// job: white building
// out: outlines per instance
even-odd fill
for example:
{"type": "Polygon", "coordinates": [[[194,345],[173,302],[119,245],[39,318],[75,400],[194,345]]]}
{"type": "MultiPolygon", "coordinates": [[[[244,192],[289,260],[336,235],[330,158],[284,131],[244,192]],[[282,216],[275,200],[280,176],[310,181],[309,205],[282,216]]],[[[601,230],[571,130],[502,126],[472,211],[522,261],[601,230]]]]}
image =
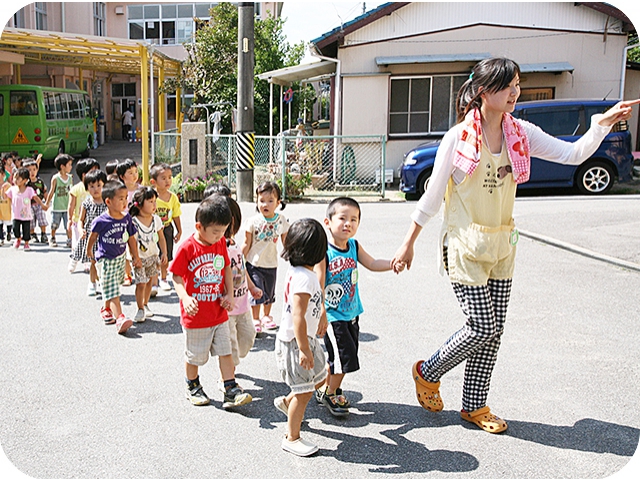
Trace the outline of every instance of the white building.
{"type": "MultiPolygon", "coordinates": [[[[640,83],[635,71],[624,82],[628,33],[635,30],[629,19],[619,10],[602,2],[583,4],[570,2],[522,3],[395,2],[385,4],[310,42],[317,54],[334,59],[337,74],[331,81],[338,103],[331,126],[335,133],[345,135],[378,134],[387,136],[387,165],[395,169],[400,165],[404,153],[430,137],[443,134],[455,121],[455,96],[459,87],[468,77],[473,65],[484,58],[502,56],[515,60],[522,68],[522,100],[554,98],[620,98],[621,87],[632,98],[640,97],[640,83]]],[[[631,127],[635,134],[637,127],[637,114],[631,127]]]]}

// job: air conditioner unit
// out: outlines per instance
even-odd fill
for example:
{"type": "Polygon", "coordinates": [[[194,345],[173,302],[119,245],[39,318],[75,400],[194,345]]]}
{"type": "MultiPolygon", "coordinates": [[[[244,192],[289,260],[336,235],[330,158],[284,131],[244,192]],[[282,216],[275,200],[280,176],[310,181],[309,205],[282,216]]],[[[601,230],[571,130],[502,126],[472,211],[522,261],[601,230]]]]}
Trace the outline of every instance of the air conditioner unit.
{"type": "Polygon", "coordinates": [[[118,15],[124,15],[124,6],[116,6],[115,9],[115,14],[118,15]]]}

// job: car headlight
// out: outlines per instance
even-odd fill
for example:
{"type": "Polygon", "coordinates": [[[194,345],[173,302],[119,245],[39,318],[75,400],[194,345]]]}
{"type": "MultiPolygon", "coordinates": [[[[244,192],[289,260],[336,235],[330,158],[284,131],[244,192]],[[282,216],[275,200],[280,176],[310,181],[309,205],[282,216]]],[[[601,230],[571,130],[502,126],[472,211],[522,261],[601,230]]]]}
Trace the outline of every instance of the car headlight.
{"type": "Polygon", "coordinates": [[[414,157],[416,153],[415,151],[412,151],[408,153],[403,162],[404,165],[407,166],[416,165],[417,161],[414,157]]]}

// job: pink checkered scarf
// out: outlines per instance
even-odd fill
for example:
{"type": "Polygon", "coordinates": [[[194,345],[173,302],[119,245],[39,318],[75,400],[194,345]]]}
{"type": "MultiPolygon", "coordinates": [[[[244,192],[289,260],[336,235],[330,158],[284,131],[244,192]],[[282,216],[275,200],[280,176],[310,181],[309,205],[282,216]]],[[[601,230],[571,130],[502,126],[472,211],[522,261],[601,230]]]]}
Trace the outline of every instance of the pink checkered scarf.
{"type": "MultiPolygon", "coordinates": [[[[468,112],[463,122],[463,130],[454,155],[453,165],[468,175],[472,174],[479,163],[482,145],[481,113],[477,108],[468,112]]],[[[525,183],[529,179],[530,171],[530,152],[528,139],[524,131],[516,120],[510,114],[504,113],[502,125],[504,137],[506,140],[508,156],[511,162],[512,172],[514,179],[517,184],[525,183]]]]}

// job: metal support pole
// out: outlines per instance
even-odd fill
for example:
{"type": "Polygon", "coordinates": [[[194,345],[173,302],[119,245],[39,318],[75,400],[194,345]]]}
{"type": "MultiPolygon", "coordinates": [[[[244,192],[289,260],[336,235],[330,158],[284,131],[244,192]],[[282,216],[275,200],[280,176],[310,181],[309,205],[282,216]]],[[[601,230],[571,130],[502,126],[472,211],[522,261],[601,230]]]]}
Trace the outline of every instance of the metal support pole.
{"type": "Polygon", "coordinates": [[[237,92],[238,126],[236,135],[238,140],[237,163],[237,197],[239,201],[253,202],[253,190],[255,151],[254,116],[254,2],[240,2],[238,16],[238,85],[237,92]]]}
{"type": "MultiPolygon", "coordinates": [[[[150,97],[150,143],[151,141],[150,150],[150,164],[155,164],[155,97],[154,74],[154,48],[150,46],[150,56],[151,54],[150,63],[149,81],[150,97]]],[[[142,134],[146,136],[146,131],[142,134]]]]}
{"type": "Polygon", "coordinates": [[[142,169],[143,185],[149,185],[149,147],[148,134],[149,130],[148,107],[149,90],[148,87],[148,63],[147,48],[144,46],[140,46],[141,78],[141,117],[142,121],[141,130],[142,156],[142,169]]]}

